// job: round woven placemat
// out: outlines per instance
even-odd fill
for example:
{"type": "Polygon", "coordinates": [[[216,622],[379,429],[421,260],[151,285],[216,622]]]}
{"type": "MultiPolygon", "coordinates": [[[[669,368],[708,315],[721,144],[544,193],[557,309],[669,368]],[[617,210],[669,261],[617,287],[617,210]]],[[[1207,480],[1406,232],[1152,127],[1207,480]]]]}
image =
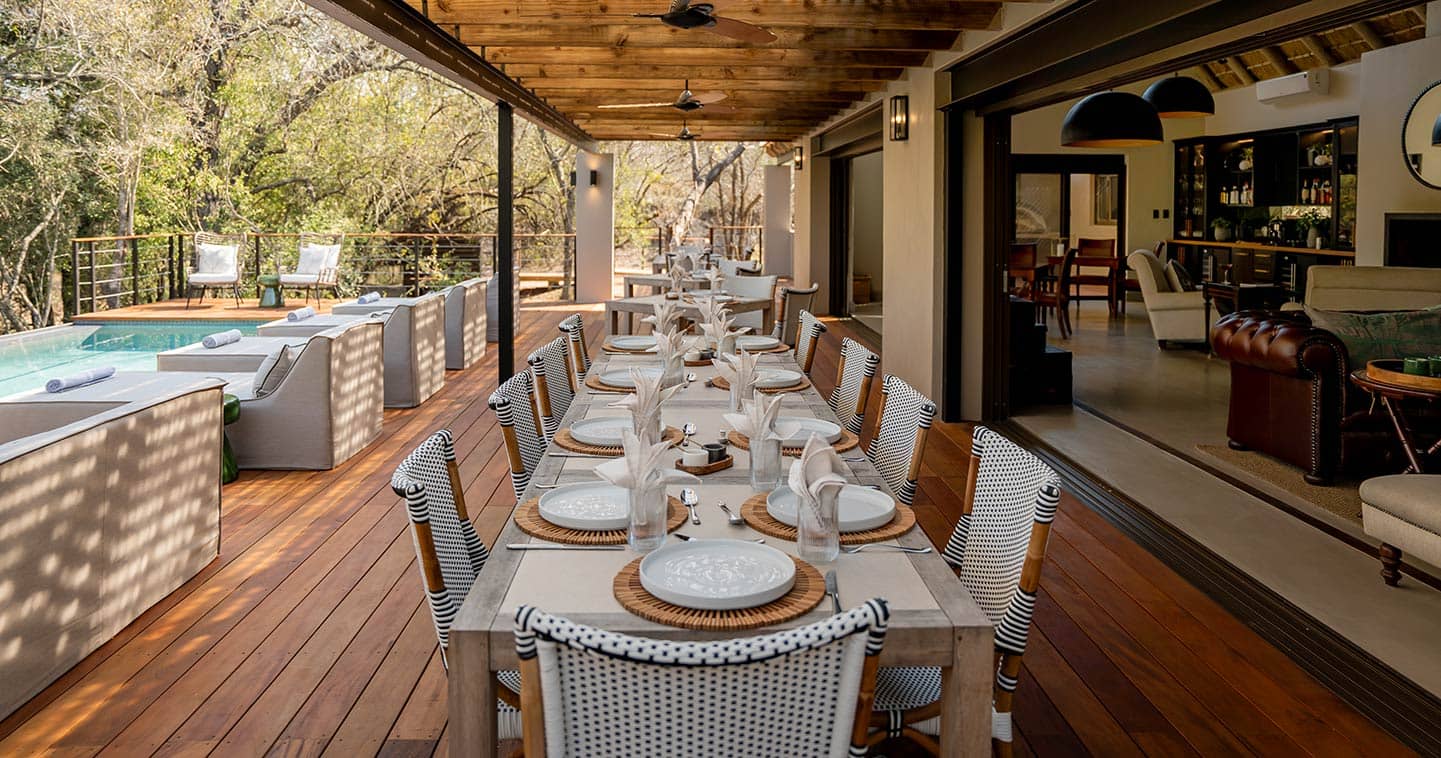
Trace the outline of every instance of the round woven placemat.
{"type": "Polygon", "coordinates": [[[655,346],[642,349],[630,349],[616,346],[608,340],[602,344],[602,349],[607,352],[635,355],[655,354],[656,350],[655,346]]]}
{"type": "Polygon", "coordinates": [[[649,621],[692,630],[711,631],[734,631],[758,628],[785,622],[800,617],[816,607],[825,596],[824,581],[819,571],[806,562],[792,557],[796,564],[796,582],[787,594],[767,604],[751,608],[731,610],[703,610],[687,608],[668,603],[653,596],[642,586],[639,575],[640,558],[629,563],[617,574],[613,582],[614,596],[625,609],[649,621]]]}
{"type": "MultiPolygon", "coordinates": [[[[568,428],[564,428],[557,431],[552,441],[559,447],[567,451],[593,455],[619,456],[623,454],[623,448],[619,446],[605,446],[593,445],[580,442],[575,439],[568,428]]],[[[673,445],[678,444],[684,440],[684,432],[677,428],[668,426],[664,431],[662,439],[669,442],[673,445]]]]}
{"type": "Polygon", "coordinates": [[[635,387],[624,387],[609,385],[601,381],[598,374],[592,372],[584,381],[585,386],[591,389],[604,392],[627,393],[635,393],[635,387]]]}
{"type": "MultiPolygon", "coordinates": [[[[516,524],[522,531],[539,538],[559,543],[581,545],[622,545],[627,543],[627,529],[600,531],[577,530],[559,526],[544,519],[538,511],[539,498],[533,498],[521,504],[515,509],[513,517],[516,524]]],[[[681,501],[673,496],[668,496],[667,532],[674,531],[684,524],[688,515],[681,501]]]]}
{"type": "MultiPolygon", "coordinates": [[[[747,524],[760,533],[790,541],[797,540],[797,529],[776,520],[768,512],[766,506],[767,493],[760,493],[749,498],[742,504],[740,514],[747,524]]],[[[841,532],[840,543],[844,545],[852,545],[876,542],[897,538],[910,530],[916,523],[916,516],[913,509],[897,501],[896,513],[891,522],[871,530],[855,532],[841,532]]]]}
{"type": "MultiPolygon", "coordinates": [[[[848,430],[842,429],[841,438],[831,445],[838,452],[845,452],[857,448],[859,444],[859,437],[848,430]]],[[[727,438],[731,445],[743,450],[749,450],[749,442],[748,437],[737,431],[732,430],[728,433],[727,438]]],[[[783,446],[781,451],[784,455],[796,457],[800,456],[804,448],[800,447],[783,446]]]]}
{"type": "MultiPolygon", "coordinates": [[[[765,394],[774,394],[799,391],[804,390],[812,386],[811,380],[803,375],[799,382],[791,386],[766,388],[758,387],[756,389],[765,394]]],[[[713,385],[718,389],[729,390],[730,386],[728,381],[725,377],[717,376],[712,381],[713,385]]]]}

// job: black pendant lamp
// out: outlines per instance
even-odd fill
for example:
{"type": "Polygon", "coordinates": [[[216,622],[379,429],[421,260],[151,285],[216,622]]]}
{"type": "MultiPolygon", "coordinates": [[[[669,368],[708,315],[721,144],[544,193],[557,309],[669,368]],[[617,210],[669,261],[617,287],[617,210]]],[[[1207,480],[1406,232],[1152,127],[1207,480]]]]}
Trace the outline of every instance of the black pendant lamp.
{"type": "Polygon", "coordinates": [[[1070,110],[1063,121],[1061,132],[1062,146],[1113,148],[1138,147],[1162,144],[1164,140],[1162,124],[1155,108],[1143,98],[1134,94],[1116,91],[1108,91],[1090,95],[1083,99],[1070,110]]]}
{"type": "Polygon", "coordinates": [[[1210,92],[1201,82],[1189,77],[1177,75],[1156,81],[1145,91],[1143,98],[1153,106],[1161,118],[1198,118],[1215,115],[1215,102],[1210,92]]]}
{"type": "Polygon", "coordinates": [[[1438,116],[1433,125],[1432,132],[1432,140],[1431,144],[1435,147],[1441,147],[1441,116],[1438,116]]]}

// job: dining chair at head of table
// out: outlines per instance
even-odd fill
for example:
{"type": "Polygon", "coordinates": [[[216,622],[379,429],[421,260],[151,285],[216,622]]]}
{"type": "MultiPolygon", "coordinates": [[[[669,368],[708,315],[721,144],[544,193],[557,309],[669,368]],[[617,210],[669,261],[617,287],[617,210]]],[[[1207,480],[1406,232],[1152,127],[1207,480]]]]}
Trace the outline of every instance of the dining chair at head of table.
{"type": "Polygon", "coordinates": [[[761,755],[864,756],[874,687],[889,617],[886,601],[875,598],[851,610],[807,626],[763,636],[708,642],[676,642],[629,636],[580,625],[525,605],[516,610],[515,639],[523,683],[524,747],[526,755],[609,757],[653,755],[761,755]]]}
{"type": "Polygon", "coordinates": [[[829,329],[807,310],[802,309],[798,313],[798,319],[797,340],[795,346],[795,359],[802,371],[809,375],[820,343],[821,335],[829,329]]]}
{"type": "MultiPolygon", "coordinates": [[[[465,598],[481,573],[490,554],[473,527],[464,499],[450,430],[441,430],[422,442],[397,468],[391,480],[392,489],[405,500],[419,569],[438,639],[443,665],[448,671],[447,655],[450,629],[465,598]]],[[[500,739],[520,738],[520,683],[517,671],[503,671],[496,674],[497,710],[500,739]]]]}
{"type": "Polygon", "coordinates": [[[547,441],[553,438],[559,427],[559,422],[568,410],[579,387],[574,369],[569,337],[563,334],[529,355],[528,362],[534,374],[534,386],[538,410],[540,414],[542,433],[547,441]]]}
{"type": "Polygon", "coordinates": [[[585,378],[591,368],[591,361],[585,340],[583,316],[577,313],[567,317],[558,324],[558,328],[567,335],[570,341],[571,357],[576,376],[576,387],[585,378]]]}
{"type": "Polygon", "coordinates": [[[514,493],[518,504],[529,484],[530,478],[543,456],[547,442],[535,396],[535,385],[531,371],[523,371],[504,381],[490,397],[488,403],[497,416],[508,456],[514,493]]]}
{"type": "Polygon", "coordinates": [[[812,305],[819,286],[817,282],[807,288],[781,287],[780,305],[771,336],[788,345],[796,346],[799,323],[798,317],[800,312],[809,309],[812,305]]]}
{"type": "MultiPolygon", "coordinates": [[[[974,429],[967,491],[960,518],[942,556],[957,570],[969,593],[995,625],[994,642],[998,663],[993,691],[992,741],[997,755],[1011,756],[1013,699],[1033,617],[1042,566],[1050,530],[1059,503],[1060,481],[1055,472],[1027,451],[992,430],[979,425],[974,429]]],[[[939,667],[888,667],[879,673],[871,743],[903,734],[936,753],[942,680],[939,667]]]]}
{"type": "MultiPolygon", "coordinates": [[[[774,299],[778,277],[773,274],[763,276],[747,276],[725,277],[724,288],[727,293],[741,299],[774,299]]],[[[750,327],[753,333],[760,334],[763,328],[764,318],[758,310],[735,314],[734,321],[736,327],[750,327]]]]}
{"type": "Polygon", "coordinates": [[[894,375],[886,375],[883,380],[877,432],[865,454],[900,501],[910,506],[914,499],[926,439],[936,412],[936,406],[931,400],[894,375]]]}
{"type": "Polygon", "coordinates": [[[880,357],[846,336],[842,341],[836,384],[828,399],[829,405],[844,428],[857,435],[861,434],[871,386],[880,362],[880,357]]]}
{"type": "Polygon", "coordinates": [[[1075,272],[1072,283],[1074,288],[1072,299],[1077,301],[1078,306],[1081,299],[1098,299],[1094,296],[1082,296],[1079,289],[1083,285],[1102,286],[1107,292],[1099,299],[1105,299],[1110,312],[1115,313],[1117,296],[1125,268],[1117,254],[1116,239],[1101,239],[1079,238],[1077,246],[1077,257],[1085,262],[1078,263],[1078,268],[1083,266],[1090,268],[1103,261],[1107,267],[1103,273],[1075,272]]]}

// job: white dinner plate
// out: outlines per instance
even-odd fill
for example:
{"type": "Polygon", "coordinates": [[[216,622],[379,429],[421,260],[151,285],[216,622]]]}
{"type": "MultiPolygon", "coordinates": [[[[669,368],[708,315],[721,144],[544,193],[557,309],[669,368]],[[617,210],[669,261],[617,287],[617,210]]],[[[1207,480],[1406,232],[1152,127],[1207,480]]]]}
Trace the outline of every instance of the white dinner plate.
{"type": "Polygon", "coordinates": [[[547,521],[561,527],[589,531],[605,531],[626,528],[629,524],[629,494],[626,489],[609,484],[592,482],[565,486],[554,489],[541,496],[538,505],[540,515],[547,521]]]}
{"type": "Polygon", "coordinates": [[[796,434],[781,441],[783,447],[803,447],[809,440],[812,434],[818,435],[829,444],[833,444],[841,438],[842,434],[841,427],[833,423],[820,419],[808,417],[786,416],[777,417],[776,423],[777,427],[788,424],[798,427],[796,434]]]}
{"type": "Polygon", "coordinates": [[[579,420],[570,425],[570,433],[574,439],[582,444],[608,447],[621,447],[622,430],[633,428],[632,419],[628,416],[618,416],[616,417],[601,417],[579,420]]]}
{"type": "Polygon", "coordinates": [[[727,610],[757,607],[787,594],[795,582],[794,560],[776,548],[748,541],[725,539],[697,539],[684,542],[668,544],[645,556],[639,568],[642,586],[659,599],[683,607],[708,610],[727,610]]]}
{"type": "Polygon", "coordinates": [[[690,293],[693,299],[698,300],[715,300],[719,302],[729,302],[736,299],[734,296],[720,292],[701,291],[701,292],[690,293]]]}
{"type": "Polygon", "coordinates": [[[774,349],[780,345],[780,340],[772,336],[752,335],[744,335],[737,338],[737,348],[744,349],[750,351],[774,349]]]}
{"type": "Polygon", "coordinates": [[[785,369],[766,369],[758,372],[758,377],[754,386],[761,388],[770,388],[789,387],[798,384],[802,378],[802,374],[797,371],[785,369]]]}
{"type": "MultiPolygon", "coordinates": [[[[877,528],[891,522],[895,512],[895,500],[885,492],[857,485],[846,485],[841,491],[838,504],[839,531],[844,532],[859,532],[877,528]]],[[[789,487],[784,485],[772,491],[767,498],[767,511],[776,520],[789,526],[796,526],[799,498],[789,487]]]]}
{"type": "Polygon", "coordinates": [[[632,369],[648,376],[659,377],[664,372],[661,366],[639,366],[632,368],[617,369],[605,372],[600,377],[600,382],[605,385],[623,388],[632,388],[636,386],[631,374],[632,369]]]}
{"type": "Polygon", "coordinates": [[[611,337],[610,342],[612,346],[618,349],[632,351],[637,351],[650,350],[656,347],[656,338],[652,335],[624,335],[611,337]]]}

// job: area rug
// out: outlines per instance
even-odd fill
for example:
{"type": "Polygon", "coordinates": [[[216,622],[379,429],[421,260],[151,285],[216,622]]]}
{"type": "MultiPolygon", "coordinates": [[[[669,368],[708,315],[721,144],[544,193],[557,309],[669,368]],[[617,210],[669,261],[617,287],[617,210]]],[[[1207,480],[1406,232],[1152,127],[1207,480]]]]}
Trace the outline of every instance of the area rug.
{"type": "Polygon", "coordinates": [[[1251,451],[1236,451],[1225,445],[1196,445],[1197,451],[1243,471],[1331,513],[1345,518],[1359,524],[1361,517],[1361,501],[1356,482],[1339,481],[1331,486],[1315,486],[1306,482],[1300,469],[1266,455],[1251,451]]]}

